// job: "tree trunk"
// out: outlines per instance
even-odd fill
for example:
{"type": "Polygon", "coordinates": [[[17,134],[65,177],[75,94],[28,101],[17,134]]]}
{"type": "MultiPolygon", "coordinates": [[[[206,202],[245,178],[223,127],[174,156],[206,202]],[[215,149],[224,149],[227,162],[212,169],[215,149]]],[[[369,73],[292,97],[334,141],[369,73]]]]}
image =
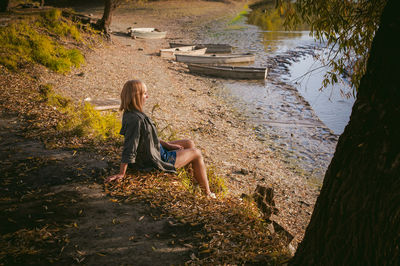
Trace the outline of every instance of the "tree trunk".
{"type": "Polygon", "coordinates": [[[113,13],[115,9],[116,9],[120,2],[119,0],[104,0],[105,4],[103,16],[98,25],[100,30],[102,30],[105,34],[107,38],[110,38],[110,27],[112,20],[113,13]]]}
{"type": "Polygon", "coordinates": [[[399,49],[398,44],[392,37],[400,33],[400,20],[398,14],[400,7],[400,0],[389,0],[381,17],[380,26],[375,36],[370,52],[366,73],[362,79],[358,91],[357,99],[353,107],[350,121],[340,138],[333,158],[324,178],[324,182],[304,238],[290,264],[295,265],[400,265],[400,123],[400,88],[399,49]]]}
{"type": "Polygon", "coordinates": [[[10,1],[8,0],[0,0],[0,12],[5,12],[9,11],[9,7],[10,1]]]}

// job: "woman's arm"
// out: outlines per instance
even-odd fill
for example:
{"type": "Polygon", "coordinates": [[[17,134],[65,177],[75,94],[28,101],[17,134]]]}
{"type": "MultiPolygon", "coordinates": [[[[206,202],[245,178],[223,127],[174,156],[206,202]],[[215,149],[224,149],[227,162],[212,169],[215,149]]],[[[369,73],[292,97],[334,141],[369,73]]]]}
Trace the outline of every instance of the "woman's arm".
{"type": "Polygon", "coordinates": [[[129,163],[135,163],[136,159],[137,149],[139,142],[140,138],[141,122],[136,119],[132,118],[128,121],[123,122],[123,129],[121,129],[122,133],[124,136],[124,143],[119,174],[113,175],[108,177],[105,181],[106,183],[114,180],[118,180],[124,177],[129,163]]]}
{"type": "Polygon", "coordinates": [[[125,175],[127,168],[128,164],[126,163],[121,163],[120,167],[120,171],[119,174],[113,175],[108,177],[105,181],[106,183],[116,180],[122,179],[125,175]]]}

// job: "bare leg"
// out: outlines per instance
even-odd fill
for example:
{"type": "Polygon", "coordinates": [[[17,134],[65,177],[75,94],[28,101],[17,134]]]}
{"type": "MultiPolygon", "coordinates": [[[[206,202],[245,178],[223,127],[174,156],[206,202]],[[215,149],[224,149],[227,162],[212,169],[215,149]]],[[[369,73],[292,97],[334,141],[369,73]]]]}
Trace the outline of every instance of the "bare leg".
{"type": "Polygon", "coordinates": [[[206,194],[206,195],[210,195],[211,193],[209,186],[206,170],[205,164],[202,156],[201,151],[195,148],[187,148],[189,149],[178,150],[177,152],[177,156],[175,164],[175,167],[178,168],[182,167],[190,163],[192,163],[192,165],[194,173],[194,177],[203,189],[206,194]]]}
{"type": "Polygon", "coordinates": [[[174,144],[180,145],[181,146],[185,148],[183,149],[191,149],[195,148],[195,145],[193,141],[188,139],[183,139],[185,140],[181,140],[169,141],[169,143],[174,144]]]}

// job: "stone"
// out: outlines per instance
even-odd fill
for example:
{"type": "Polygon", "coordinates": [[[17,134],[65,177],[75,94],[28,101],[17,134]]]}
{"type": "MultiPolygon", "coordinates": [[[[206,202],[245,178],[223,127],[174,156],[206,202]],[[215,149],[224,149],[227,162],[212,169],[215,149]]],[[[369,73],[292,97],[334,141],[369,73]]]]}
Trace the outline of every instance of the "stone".
{"type": "Polygon", "coordinates": [[[263,186],[257,185],[255,192],[253,195],[254,201],[256,202],[257,206],[264,215],[264,220],[269,220],[272,214],[277,214],[278,210],[275,206],[273,189],[272,187],[268,187],[268,188],[263,186]]]}
{"type": "Polygon", "coordinates": [[[245,175],[249,174],[249,171],[247,169],[243,168],[242,167],[240,171],[241,173],[241,174],[245,175]]]}

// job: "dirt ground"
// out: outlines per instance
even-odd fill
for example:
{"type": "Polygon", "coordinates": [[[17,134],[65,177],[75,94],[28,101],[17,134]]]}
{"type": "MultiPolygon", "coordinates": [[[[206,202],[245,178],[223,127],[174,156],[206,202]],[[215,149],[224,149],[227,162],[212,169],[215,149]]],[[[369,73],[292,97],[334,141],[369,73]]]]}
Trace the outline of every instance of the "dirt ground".
{"type": "MultiPolygon", "coordinates": [[[[252,126],[238,116],[238,110],[234,110],[216,95],[220,85],[218,80],[189,74],[184,64],[162,59],[158,55],[159,49],[168,47],[170,41],[196,41],[196,32],[203,30],[213,21],[233,18],[242,8],[244,3],[230,3],[188,0],[184,1],[150,2],[132,7],[126,5],[118,9],[112,21],[112,44],[104,43],[86,54],[86,65],[66,75],[59,75],[49,71],[40,72],[40,83],[52,83],[56,91],[77,101],[89,98],[93,100],[118,99],[123,84],[129,79],[140,79],[147,84],[150,97],[144,109],[167,134],[176,134],[178,138],[192,138],[203,152],[206,164],[215,167],[220,175],[226,178],[230,192],[234,195],[249,194],[253,192],[257,184],[274,187],[275,200],[279,213],[272,218],[283,226],[295,237],[293,243],[295,247],[302,238],[310,217],[318,191],[290,169],[256,137],[252,126]],[[168,32],[166,40],[134,40],[125,34],[128,26],[143,27],[155,27],[168,32]]],[[[47,150],[41,143],[19,137],[19,124],[17,117],[1,114],[1,135],[2,179],[14,175],[22,175],[19,184],[11,183],[2,187],[2,217],[10,217],[2,222],[2,235],[16,229],[11,226],[29,225],[33,232],[20,231],[22,235],[42,234],[49,244],[42,248],[48,256],[35,256],[27,250],[19,264],[37,264],[54,261],[64,264],[86,263],[99,265],[122,264],[149,265],[182,264],[189,259],[193,251],[188,243],[193,232],[189,230],[176,230],[177,223],[169,218],[160,218],[161,210],[153,209],[141,202],[123,204],[112,202],[104,193],[103,178],[110,169],[118,170],[118,165],[109,163],[107,158],[102,158],[89,152],[76,153],[72,150],[47,150]],[[35,159],[36,169],[24,169],[22,164],[35,159]],[[22,165],[18,172],[8,171],[11,165],[22,165]],[[19,191],[10,191],[11,186],[19,186],[19,191]],[[37,217],[32,217],[31,213],[42,213],[37,217]],[[134,253],[137,261],[130,261],[134,253]]],[[[77,11],[97,17],[102,15],[102,5],[74,7],[77,11]]]]}

